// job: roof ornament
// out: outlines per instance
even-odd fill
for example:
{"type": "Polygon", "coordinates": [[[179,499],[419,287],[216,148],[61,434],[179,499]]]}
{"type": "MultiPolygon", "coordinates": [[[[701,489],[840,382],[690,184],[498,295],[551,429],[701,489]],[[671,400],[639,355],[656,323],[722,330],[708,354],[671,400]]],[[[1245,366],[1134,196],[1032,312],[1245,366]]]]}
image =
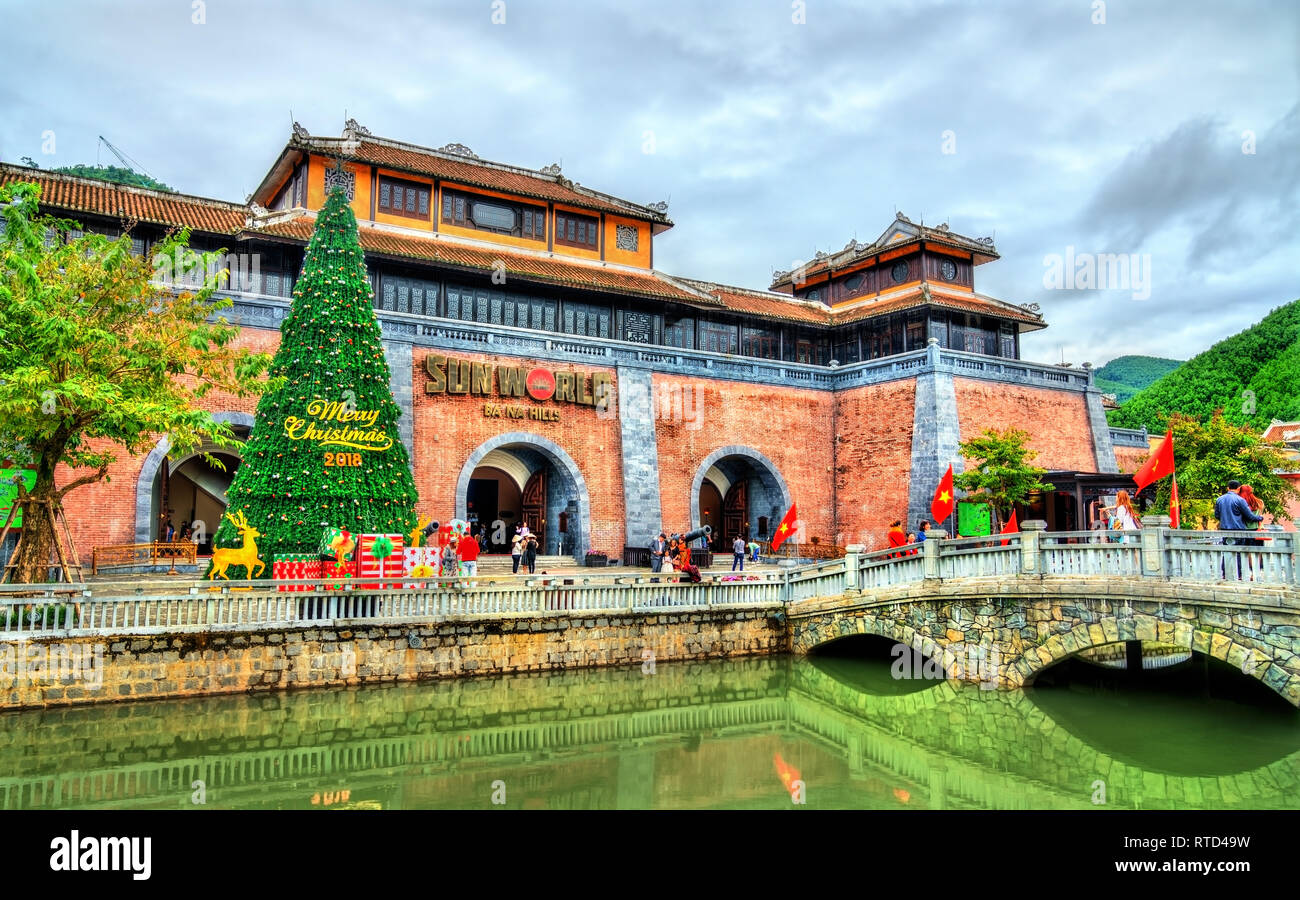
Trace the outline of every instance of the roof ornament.
{"type": "Polygon", "coordinates": [[[1029,312],[1037,314],[1041,309],[1040,305],[1034,301],[1030,303],[1022,303],[1021,307],[1029,312]]]}
{"type": "Polygon", "coordinates": [[[856,239],[857,238],[852,238],[845,246],[841,252],[848,251],[858,251],[861,247],[856,239]]]}
{"type": "Polygon", "coordinates": [[[371,132],[366,128],[358,123],[355,118],[347,118],[343,132],[344,138],[353,138],[367,136],[373,136],[371,132]]]}
{"type": "Polygon", "coordinates": [[[668,201],[659,201],[659,202],[647,204],[647,208],[665,215],[669,207],[668,201]]]}
{"type": "Polygon", "coordinates": [[[985,237],[976,238],[976,242],[985,245],[989,246],[993,246],[995,240],[990,235],[985,237]]]}
{"type": "Polygon", "coordinates": [[[268,214],[270,210],[255,202],[250,203],[251,214],[255,217],[260,217],[268,214]]]}
{"type": "Polygon", "coordinates": [[[829,254],[822,251],[815,251],[814,258],[818,260],[829,258],[829,254]]]}
{"type": "Polygon", "coordinates": [[[310,133],[295,120],[292,125],[292,130],[294,139],[301,140],[307,140],[311,138],[310,133]]]}
{"type": "Polygon", "coordinates": [[[539,170],[540,174],[551,176],[559,176],[561,173],[561,167],[559,163],[553,163],[539,170]]]}
{"type": "Polygon", "coordinates": [[[473,159],[480,159],[470,148],[465,145],[460,143],[449,143],[438,149],[441,152],[473,159]]]}
{"type": "Polygon", "coordinates": [[[778,283],[792,275],[792,270],[784,270],[774,269],[772,275],[772,283],[778,283]]]}

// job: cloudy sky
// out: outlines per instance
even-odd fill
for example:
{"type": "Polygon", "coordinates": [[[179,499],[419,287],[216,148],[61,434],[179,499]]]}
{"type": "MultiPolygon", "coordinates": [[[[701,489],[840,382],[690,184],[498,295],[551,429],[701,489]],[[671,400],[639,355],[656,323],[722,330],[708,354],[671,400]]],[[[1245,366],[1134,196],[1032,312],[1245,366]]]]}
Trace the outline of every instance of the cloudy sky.
{"type": "Polygon", "coordinates": [[[275,159],[296,119],[314,134],[337,135],[349,115],[377,134],[428,146],[462,142],[484,158],[536,168],[561,160],[566,177],[638,203],[668,200],[676,227],[656,241],[655,266],[669,273],[755,287],[768,286],[772,271],[880,234],[898,212],[972,236],[994,235],[1002,259],[977,271],[977,290],[1015,303],[1038,302],[1051,327],[1026,339],[1025,356],[1040,361],[1104,362],[1125,352],[1187,358],[1300,294],[1300,4],[1285,2],[1030,0],[1025,3],[792,0],[620,0],[603,4],[542,0],[351,4],[326,0],[292,3],[193,0],[31,3],[0,0],[8,72],[0,87],[0,160],[30,156],[43,166],[116,161],[96,146],[102,133],[160,180],[188,193],[243,201],[275,159]],[[1089,254],[1137,254],[1129,282],[1095,290],[1052,288],[1051,254],[1084,266],[1089,254]]]}

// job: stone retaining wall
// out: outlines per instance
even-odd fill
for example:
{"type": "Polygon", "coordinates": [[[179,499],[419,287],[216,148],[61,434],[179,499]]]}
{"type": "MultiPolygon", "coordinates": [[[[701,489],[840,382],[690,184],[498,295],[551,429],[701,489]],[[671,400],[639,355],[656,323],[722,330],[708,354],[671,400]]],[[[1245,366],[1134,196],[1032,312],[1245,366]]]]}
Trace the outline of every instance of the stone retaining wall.
{"type": "Polygon", "coordinates": [[[285,628],[252,633],[182,634],[104,638],[53,638],[0,646],[7,656],[0,671],[0,710],[152,698],[196,696],[294,688],[419,680],[477,674],[500,674],[628,664],[649,665],[647,650],[655,662],[779,653],[788,649],[787,631],[765,607],[649,615],[602,615],[586,618],[546,616],[446,622],[418,625],[358,624],[335,627],[285,628]],[[19,655],[33,659],[21,673],[14,664],[19,655]],[[58,665],[59,659],[71,657],[75,665],[58,665]]]}

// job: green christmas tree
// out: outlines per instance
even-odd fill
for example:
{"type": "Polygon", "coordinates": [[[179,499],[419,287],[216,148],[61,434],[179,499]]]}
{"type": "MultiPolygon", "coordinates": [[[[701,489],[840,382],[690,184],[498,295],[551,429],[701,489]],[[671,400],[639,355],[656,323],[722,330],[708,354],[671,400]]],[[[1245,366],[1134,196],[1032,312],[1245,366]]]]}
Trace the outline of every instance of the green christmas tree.
{"type": "MultiPolygon", "coordinates": [[[[343,190],[332,190],[318,215],[289,313],[281,327],[281,342],[270,369],[271,377],[283,377],[283,387],[266,391],[260,399],[253,428],[227,495],[230,515],[243,517],[260,535],[256,542],[268,576],[275,553],[315,553],[325,527],[343,528],[352,533],[409,533],[415,526],[416,491],[407,452],[398,435],[399,408],[394,400],[356,222],[343,190]]],[[[237,547],[243,542],[235,526],[223,517],[214,546],[237,547]]]]}

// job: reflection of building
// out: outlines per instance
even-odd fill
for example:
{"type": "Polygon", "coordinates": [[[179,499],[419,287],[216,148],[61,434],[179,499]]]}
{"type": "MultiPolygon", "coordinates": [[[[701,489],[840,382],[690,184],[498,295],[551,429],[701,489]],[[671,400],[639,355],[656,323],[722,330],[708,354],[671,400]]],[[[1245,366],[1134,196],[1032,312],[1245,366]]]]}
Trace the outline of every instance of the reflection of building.
{"type": "MultiPolygon", "coordinates": [[[[401,438],[411,450],[423,514],[529,523],[543,538],[542,553],[644,547],[661,528],[675,532],[708,522],[722,542],[740,533],[763,540],[796,498],[806,537],[881,545],[891,518],[927,518],[930,498],[959,441],[989,427],[1026,426],[1042,466],[1080,472],[1115,471],[1115,449],[1091,372],[1020,360],[1020,335],[1046,326],[1037,311],[976,292],[975,269],[999,258],[992,242],[897,217],[874,242],[856,242],[775,276],[769,290],[739,288],[669,275],[654,268],[654,240],[673,226],[663,205],[630,203],[573,183],[556,166],[533,170],[483,161],[459,144],[430,149],[376,137],[351,121],[341,138],[319,138],[298,127],[246,205],[131,188],[14,166],[0,166],[0,181],[37,180],[47,209],[111,234],[131,219],[136,251],[142,253],[169,227],[188,226],[198,249],[226,249],[244,345],[273,350],[326,186],[343,187],[359,222],[401,416],[401,438]]],[[[78,491],[77,543],[89,547],[153,539],[165,489],[178,499],[180,474],[194,484],[194,516],[211,516],[223,486],[209,473],[165,469],[166,445],[141,458],[120,460],[109,482],[78,491]]],[[[212,397],[212,410],[235,425],[251,426],[253,402],[212,397]]]]}

